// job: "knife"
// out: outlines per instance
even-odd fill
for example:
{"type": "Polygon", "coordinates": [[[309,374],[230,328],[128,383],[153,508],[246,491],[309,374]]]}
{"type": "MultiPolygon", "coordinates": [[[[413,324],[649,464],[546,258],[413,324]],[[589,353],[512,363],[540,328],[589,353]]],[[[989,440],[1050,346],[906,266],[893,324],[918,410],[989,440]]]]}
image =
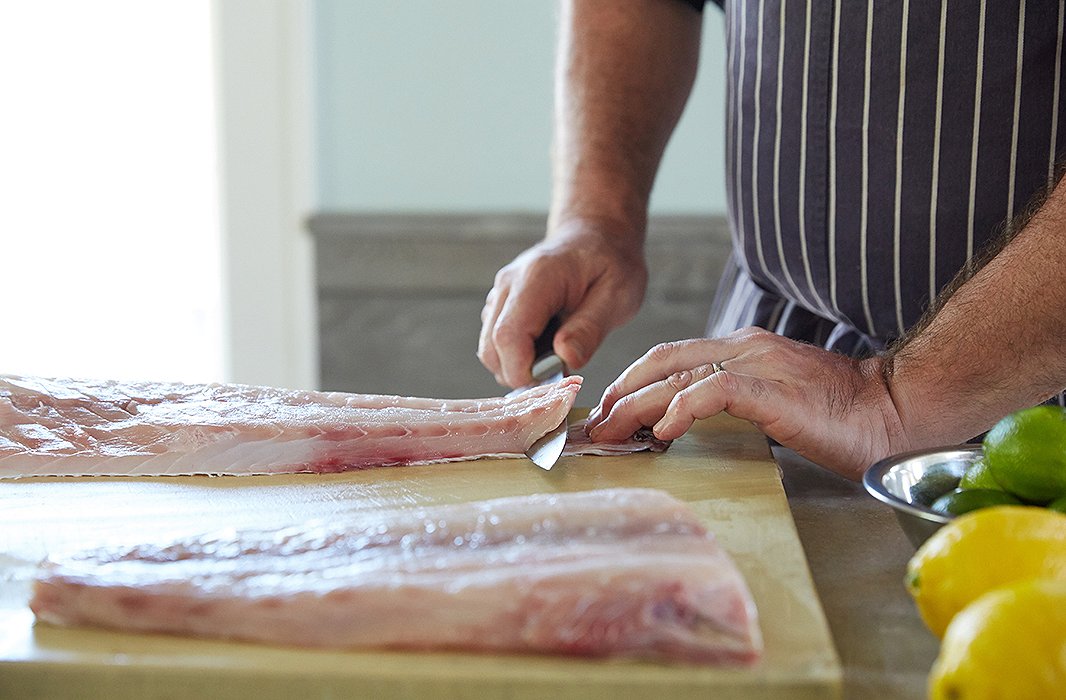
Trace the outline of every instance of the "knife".
{"type": "MultiPolygon", "coordinates": [[[[534,343],[535,357],[531,371],[535,383],[514,390],[508,393],[508,397],[516,395],[532,387],[559,381],[566,375],[565,363],[552,350],[553,341],[560,324],[558,317],[553,317],[534,343]]],[[[565,446],[568,428],[565,416],[561,424],[533,443],[525,452],[526,456],[539,467],[549,471],[557,461],[565,446]]]]}

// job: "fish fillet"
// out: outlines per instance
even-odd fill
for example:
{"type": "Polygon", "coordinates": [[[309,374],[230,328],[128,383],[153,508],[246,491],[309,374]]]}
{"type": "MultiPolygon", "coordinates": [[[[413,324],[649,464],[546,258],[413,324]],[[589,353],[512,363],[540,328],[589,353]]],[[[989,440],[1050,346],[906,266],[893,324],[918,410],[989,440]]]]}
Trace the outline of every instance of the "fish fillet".
{"type": "Polygon", "coordinates": [[[753,600],[740,572],[689,508],[664,492],[650,489],[612,489],[568,494],[546,494],[378,513],[343,523],[323,523],[272,530],[221,533],[158,546],[89,552],[41,564],[30,605],[39,620],[51,623],[231,639],[320,648],[454,649],[481,652],[525,652],[648,658],[707,664],[751,664],[761,656],[761,640],[753,600]]]}
{"type": "MultiPolygon", "coordinates": [[[[485,457],[520,457],[532,443],[558,425],[572,407],[582,379],[576,376],[529,390],[513,398],[447,400],[333,392],[295,391],[240,385],[118,382],[0,376],[0,479],[24,476],[103,475],[259,474],[290,472],[332,472],[388,465],[417,464],[485,457]]],[[[616,446],[619,450],[662,449],[663,444],[634,442],[616,446]]]]}

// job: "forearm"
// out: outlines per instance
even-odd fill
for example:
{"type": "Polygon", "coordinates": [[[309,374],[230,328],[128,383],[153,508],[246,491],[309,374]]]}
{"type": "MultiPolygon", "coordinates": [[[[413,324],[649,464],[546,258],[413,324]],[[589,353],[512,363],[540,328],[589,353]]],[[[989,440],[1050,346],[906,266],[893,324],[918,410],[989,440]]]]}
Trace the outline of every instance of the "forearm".
{"type": "Polygon", "coordinates": [[[553,156],[553,192],[549,234],[573,218],[598,221],[642,239],[653,181],[668,140],[680,116],[694,80],[698,59],[701,24],[700,14],[677,0],[568,0],[562,3],[556,69],[553,156]]]}
{"type": "Polygon", "coordinates": [[[909,448],[964,441],[985,431],[1006,413],[1042,402],[1066,386],[1066,189],[1061,181],[1027,225],[993,258],[949,298],[927,325],[893,354],[885,379],[901,419],[909,448]]]}

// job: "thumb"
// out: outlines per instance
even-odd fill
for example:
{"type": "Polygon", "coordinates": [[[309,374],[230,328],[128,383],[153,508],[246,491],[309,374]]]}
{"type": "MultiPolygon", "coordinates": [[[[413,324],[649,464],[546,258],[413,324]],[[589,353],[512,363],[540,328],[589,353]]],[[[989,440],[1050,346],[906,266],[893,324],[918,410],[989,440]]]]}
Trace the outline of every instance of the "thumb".
{"type": "Polygon", "coordinates": [[[606,310],[591,304],[587,304],[569,316],[564,320],[555,336],[553,349],[570,369],[578,369],[586,365],[613,327],[608,320],[610,317],[606,310]]]}
{"type": "Polygon", "coordinates": [[[558,356],[572,369],[581,368],[590,360],[605,338],[611,331],[632,319],[639,310],[643,296],[643,286],[632,283],[634,278],[630,277],[625,279],[629,284],[609,284],[602,281],[589,289],[581,303],[563,320],[554,340],[553,348],[558,356]]]}

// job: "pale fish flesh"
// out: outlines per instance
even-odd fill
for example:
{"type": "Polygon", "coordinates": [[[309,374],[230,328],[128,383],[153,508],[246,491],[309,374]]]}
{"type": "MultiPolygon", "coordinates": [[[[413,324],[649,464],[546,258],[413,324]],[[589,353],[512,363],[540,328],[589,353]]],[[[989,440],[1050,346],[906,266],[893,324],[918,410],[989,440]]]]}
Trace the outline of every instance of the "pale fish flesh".
{"type": "MultiPolygon", "coordinates": [[[[229,475],[304,472],[333,472],[382,466],[429,463],[490,457],[520,457],[532,443],[558,425],[572,408],[582,379],[575,375],[512,397],[449,400],[333,392],[295,391],[245,385],[91,381],[0,376],[0,478],[35,476],[111,475],[138,476],[202,474],[229,475]]],[[[571,449],[568,454],[664,449],[664,443],[634,439],[625,443],[571,449]]]]}
{"type": "Polygon", "coordinates": [[[704,664],[748,665],[760,658],[762,644],[754,602],[741,573],[688,506],[664,492],[650,489],[611,489],[587,492],[537,495],[364,514],[360,519],[267,530],[219,533],[166,544],[89,552],[42,564],[30,606],[41,622],[243,640],[290,646],[347,649],[369,648],[534,653],[642,658],[704,664]]]}

